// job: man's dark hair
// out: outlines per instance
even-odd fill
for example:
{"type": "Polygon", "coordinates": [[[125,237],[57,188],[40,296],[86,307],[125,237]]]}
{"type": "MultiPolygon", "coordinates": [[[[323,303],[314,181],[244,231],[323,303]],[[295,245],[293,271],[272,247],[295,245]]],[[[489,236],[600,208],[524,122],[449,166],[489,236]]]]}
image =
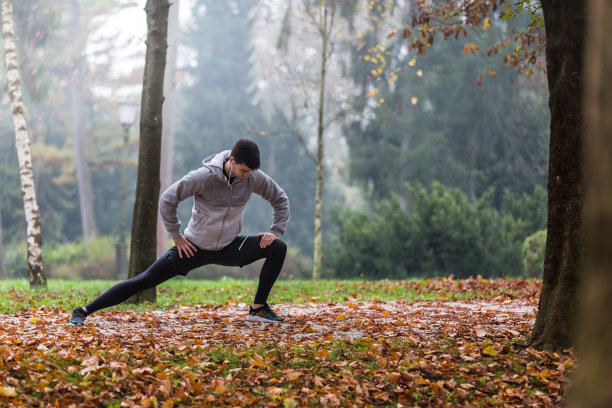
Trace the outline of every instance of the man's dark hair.
{"type": "Polygon", "coordinates": [[[259,149],[256,143],[251,140],[247,139],[239,139],[233,146],[231,150],[231,154],[235,159],[237,164],[245,164],[249,169],[254,170],[258,169],[260,166],[260,154],[259,149]]]}

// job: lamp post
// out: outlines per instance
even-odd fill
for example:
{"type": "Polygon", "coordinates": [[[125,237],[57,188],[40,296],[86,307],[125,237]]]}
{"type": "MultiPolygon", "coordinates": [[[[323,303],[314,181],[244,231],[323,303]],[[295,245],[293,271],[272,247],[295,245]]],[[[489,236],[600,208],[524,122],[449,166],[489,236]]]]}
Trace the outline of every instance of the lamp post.
{"type": "Polygon", "coordinates": [[[121,164],[122,169],[121,178],[121,195],[120,212],[119,239],[116,248],[116,278],[127,278],[128,260],[127,255],[126,232],[126,207],[127,173],[127,168],[128,146],[130,129],[136,120],[138,108],[137,102],[130,100],[123,100],[119,102],[119,119],[124,131],[123,139],[124,143],[123,148],[121,164]]]}

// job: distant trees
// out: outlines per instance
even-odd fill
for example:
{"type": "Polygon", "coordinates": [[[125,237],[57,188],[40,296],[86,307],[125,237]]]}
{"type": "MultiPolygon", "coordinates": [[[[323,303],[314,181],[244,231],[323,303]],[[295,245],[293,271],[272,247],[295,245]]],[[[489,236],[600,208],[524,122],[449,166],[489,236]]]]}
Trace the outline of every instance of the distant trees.
{"type": "Polygon", "coordinates": [[[16,40],[14,26],[14,19],[11,0],[1,0],[2,18],[2,32],[4,43],[4,47],[6,74],[13,116],[13,121],[15,129],[16,146],[19,162],[21,184],[27,233],[27,260],[29,281],[32,287],[46,287],[46,278],[44,272],[42,260],[42,240],[40,226],[40,216],[35,190],[30,147],[30,138],[28,132],[25,109],[22,98],[21,85],[21,79],[16,50],[16,40]]]}
{"type": "Polygon", "coordinates": [[[457,278],[464,278],[480,276],[487,278],[503,276],[514,277],[523,276],[522,251],[525,238],[545,226],[545,192],[540,188],[536,189],[533,195],[524,195],[518,200],[507,190],[498,211],[493,204],[493,188],[489,189],[474,201],[458,188],[447,187],[436,181],[428,189],[420,185],[400,185],[389,199],[381,199],[371,208],[354,210],[344,209],[335,216],[338,231],[331,245],[329,258],[326,262],[328,276],[339,278],[363,278],[372,279],[418,277],[431,277],[452,274],[457,278]],[[403,209],[400,197],[404,197],[410,204],[410,210],[403,209]]]}

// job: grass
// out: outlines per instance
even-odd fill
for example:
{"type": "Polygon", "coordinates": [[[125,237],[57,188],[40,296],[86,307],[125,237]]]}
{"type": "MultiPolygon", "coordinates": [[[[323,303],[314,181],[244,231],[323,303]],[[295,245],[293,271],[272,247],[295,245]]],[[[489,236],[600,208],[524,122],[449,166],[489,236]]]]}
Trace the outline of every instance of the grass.
{"type": "MultiPolygon", "coordinates": [[[[328,280],[313,281],[309,280],[279,280],[271,292],[270,303],[292,303],[296,304],[352,302],[376,300],[386,301],[397,300],[422,300],[431,299],[454,300],[465,300],[503,296],[521,296],[519,287],[514,295],[507,285],[500,288],[493,285],[487,285],[485,280],[475,281],[481,286],[467,290],[459,287],[456,282],[441,278],[433,280],[426,279],[418,280],[386,281],[328,280]]],[[[38,289],[30,290],[28,281],[14,279],[0,281],[0,313],[13,313],[43,306],[66,311],[72,310],[75,306],[86,304],[119,281],[105,280],[49,280],[47,289],[38,289]]],[[[168,281],[157,287],[157,302],[153,305],[149,304],[135,305],[129,304],[117,306],[124,310],[142,311],[155,309],[166,310],[182,306],[201,305],[217,305],[229,303],[250,303],[256,290],[257,281],[251,280],[222,279],[218,280],[193,280],[179,277],[168,281]]]]}

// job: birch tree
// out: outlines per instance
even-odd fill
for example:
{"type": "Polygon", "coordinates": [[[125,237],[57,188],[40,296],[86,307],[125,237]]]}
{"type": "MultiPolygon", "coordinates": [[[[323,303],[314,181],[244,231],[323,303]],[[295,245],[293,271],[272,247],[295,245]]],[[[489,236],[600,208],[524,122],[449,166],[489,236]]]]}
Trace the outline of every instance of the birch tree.
{"type": "Polygon", "coordinates": [[[31,287],[46,287],[46,279],[44,273],[42,259],[42,242],[40,226],[40,215],[36,197],[30,149],[30,138],[28,132],[25,109],[22,98],[21,87],[21,79],[18,66],[12,4],[10,0],[1,0],[2,18],[2,31],[4,43],[6,73],[15,130],[17,152],[20,171],[20,177],[26,222],[27,256],[27,268],[31,287]]]}

